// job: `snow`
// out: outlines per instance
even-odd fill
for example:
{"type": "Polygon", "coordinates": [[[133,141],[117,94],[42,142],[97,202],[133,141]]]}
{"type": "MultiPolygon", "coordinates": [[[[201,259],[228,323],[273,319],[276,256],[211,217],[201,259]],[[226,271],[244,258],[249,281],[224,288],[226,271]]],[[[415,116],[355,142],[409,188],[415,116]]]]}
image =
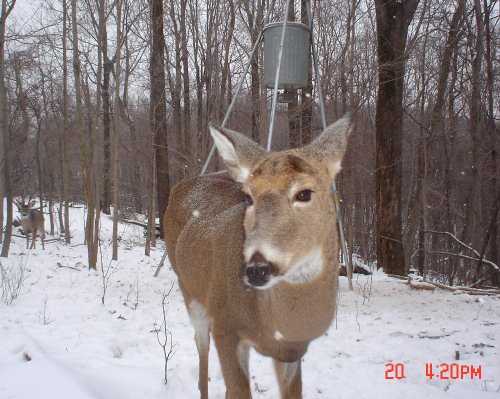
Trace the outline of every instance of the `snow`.
{"type": "Polygon", "coordinates": [[[274,338],[278,341],[280,341],[284,338],[282,334],[278,331],[277,330],[274,334],[274,338]]]}
{"type": "MultiPolygon", "coordinates": [[[[102,272],[89,270],[86,265],[86,248],[83,244],[83,208],[72,209],[72,245],[49,241],[45,249],[26,250],[24,238],[14,237],[9,258],[0,260],[2,267],[12,273],[24,268],[25,277],[20,294],[9,306],[0,301],[0,399],[86,399],[197,398],[198,359],[191,325],[173,272],[167,264],[156,279],[152,276],[163,254],[162,242],[149,258],[144,255],[143,230],[137,226],[120,224],[119,261],[110,261],[112,220],[104,215],[102,219],[102,257],[105,271],[109,268],[104,305],[102,272]],[[175,353],[168,363],[168,385],[164,384],[164,356],[154,329],[162,324],[162,293],[167,292],[173,284],[173,288],[167,299],[167,328],[172,334],[175,353]]],[[[402,281],[390,278],[378,271],[372,276],[354,277],[354,292],[348,292],[346,278],[341,277],[337,319],[324,336],[312,342],[303,362],[303,391],[305,399],[356,398],[500,398],[500,301],[498,297],[477,296],[440,290],[414,290],[402,281]],[[442,363],[481,367],[481,378],[445,379],[425,377],[425,363],[432,363],[435,369],[442,363]],[[404,368],[404,379],[385,379],[396,374],[390,367],[404,368]]],[[[279,398],[271,360],[251,351],[250,362],[251,382],[254,398],[279,398]]],[[[224,398],[225,389],[215,349],[212,344],[209,369],[209,398],[224,398]]]]}

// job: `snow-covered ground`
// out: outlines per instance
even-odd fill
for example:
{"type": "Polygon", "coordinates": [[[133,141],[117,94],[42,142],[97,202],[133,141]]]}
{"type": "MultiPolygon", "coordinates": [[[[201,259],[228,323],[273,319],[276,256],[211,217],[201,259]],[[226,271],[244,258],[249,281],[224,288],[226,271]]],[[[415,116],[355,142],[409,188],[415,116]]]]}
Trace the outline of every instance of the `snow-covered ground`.
{"type": "MultiPolygon", "coordinates": [[[[104,305],[102,271],[88,271],[86,260],[86,248],[83,244],[83,209],[72,209],[72,246],[56,242],[46,243],[46,249],[26,250],[24,239],[15,236],[8,259],[1,258],[0,263],[11,277],[24,268],[25,278],[20,294],[9,306],[0,301],[0,399],[105,399],[198,398],[197,381],[198,359],[191,326],[177,284],[175,275],[167,264],[156,279],[152,276],[162,256],[163,242],[148,258],[144,254],[143,228],[120,224],[119,261],[110,263],[111,219],[102,218],[102,259],[107,275],[107,289],[104,305]],[[164,386],[164,358],[154,328],[162,323],[162,295],[174,284],[167,301],[167,327],[171,331],[175,352],[168,364],[168,385],[164,386]]],[[[403,283],[376,272],[373,277],[355,277],[354,292],[348,292],[346,279],[341,276],[338,315],[327,334],[312,343],[303,363],[304,399],[357,398],[500,398],[500,302],[498,298],[473,296],[442,291],[415,291],[403,283]],[[433,365],[434,378],[426,377],[426,363],[433,365]]],[[[279,398],[271,360],[252,352],[251,363],[253,398],[279,398]]],[[[211,347],[209,394],[211,398],[224,398],[225,389],[215,349],[211,347]]]]}

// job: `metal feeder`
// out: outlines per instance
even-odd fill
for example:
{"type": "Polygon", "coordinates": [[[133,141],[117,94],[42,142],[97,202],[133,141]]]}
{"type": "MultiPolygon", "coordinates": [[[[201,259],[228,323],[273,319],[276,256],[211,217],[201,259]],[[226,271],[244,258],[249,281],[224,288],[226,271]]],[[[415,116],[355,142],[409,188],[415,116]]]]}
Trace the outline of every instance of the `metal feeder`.
{"type": "MultiPolygon", "coordinates": [[[[278,84],[278,89],[297,89],[306,87],[309,72],[310,48],[310,31],[309,26],[301,23],[293,22],[287,22],[285,32],[278,84]]],[[[281,39],[283,27],[283,22],[280,22],[267,24],[263,29],[264,41],[264,81],[267,88],[275,88],[276,70],[278,65],[281,39]]]]}

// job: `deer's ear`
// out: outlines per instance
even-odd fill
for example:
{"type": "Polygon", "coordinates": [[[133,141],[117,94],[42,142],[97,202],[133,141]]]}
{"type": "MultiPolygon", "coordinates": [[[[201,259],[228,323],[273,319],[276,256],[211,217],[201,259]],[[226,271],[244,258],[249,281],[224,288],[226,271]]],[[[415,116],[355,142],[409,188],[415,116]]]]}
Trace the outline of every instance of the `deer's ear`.
{"type": "Polygon", "coordinates": [[[220,127],[210,126],[210,132],[214,140],[215,144],[222,159],[232,178],[239,182],[244,182],[248,177],[252,168],[265,154],[265,150],[252,140],[242,134],[232,130],[220,127]]]}
{"type": "Polygon", "coordinates": [[[347,145],[348,138],[354,127],[349,114],[346,115],[329,126],[310,144],[302,149],[303,151],[317,160],[326,164],[331,179],[333,180],[340,170],[341,168],[341,162],[344,156],[347,145]]]}

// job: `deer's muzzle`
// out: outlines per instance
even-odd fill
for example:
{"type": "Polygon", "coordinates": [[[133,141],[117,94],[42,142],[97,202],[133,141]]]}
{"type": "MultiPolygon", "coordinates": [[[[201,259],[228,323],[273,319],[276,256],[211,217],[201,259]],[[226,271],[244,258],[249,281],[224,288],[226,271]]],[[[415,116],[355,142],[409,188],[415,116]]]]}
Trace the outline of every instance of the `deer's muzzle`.
{"type": "Polygon", "coordinates": [[[260,252],[256,252],[251,258],[249,262],[246,264],[246,268],[245,272],[248,280],[247,279],[248,284],[252,286],[259,287],[265,285],[270,279],[276,273],[277,269],[274,265],[266,260],[260,252]]]}

